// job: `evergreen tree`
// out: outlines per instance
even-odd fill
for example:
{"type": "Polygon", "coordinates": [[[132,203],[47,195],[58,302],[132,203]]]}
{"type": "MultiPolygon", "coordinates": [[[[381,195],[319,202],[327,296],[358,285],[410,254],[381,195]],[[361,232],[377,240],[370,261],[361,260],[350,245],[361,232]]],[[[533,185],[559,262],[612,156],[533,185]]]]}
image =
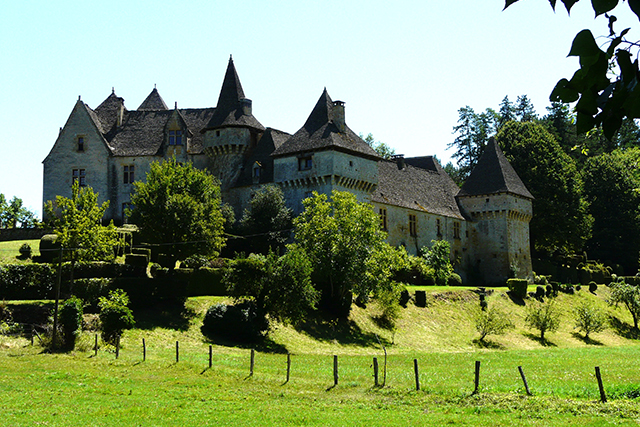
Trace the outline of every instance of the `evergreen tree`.
{"type": "Polygon", "coordinates": [[[497,131],[505,124],[510,121],[516,120],[515,111],[513,104],[506,95],[501,102],[500,107],[498,113],[498,122],[497,131]]]}
{"type": "Polygon", "coordinates": [[[537,115],[535,111],[534,107],[526,94],[524,95],[518,96],[514,109],[514,113],[517,119],[521,122],[531,122],[537,120],[537,115]]]}

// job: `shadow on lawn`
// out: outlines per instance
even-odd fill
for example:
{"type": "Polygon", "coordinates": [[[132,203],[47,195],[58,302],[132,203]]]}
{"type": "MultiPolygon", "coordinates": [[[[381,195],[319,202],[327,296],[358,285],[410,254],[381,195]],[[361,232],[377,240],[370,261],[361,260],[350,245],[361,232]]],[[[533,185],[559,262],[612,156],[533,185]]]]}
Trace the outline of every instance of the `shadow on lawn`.
{"type": "Polygon", "coordinates": [[[141,309],[143,308],[134,309],[134,314],[136,322],[136,328],[148,330],[158,327],[182,331],[188,330],[191,320],[197,315],[194,310],[180,305],[171,304],[169,305],[159,305],[152,307],[141,309]]]}
{"type": "Polygon", "coordinates": [[[610,316],[609,322],[614,332],[620,336],[627,339],[631,339],[635,340],[640,339],[640,331],[632,326],[632,325],[624,322],[614,316],[610,316]]]}
{"type": "Polygon", "coordinates": [[[391,344],[387,340],[372,333],[363,331],[353,320],[335,319],[323,316],[321,312],[308,319],[296,328],[300,332],[304,333],[317,340],[327,342],[334,341],[341,344],[351,345],[355,345],[363,347],[379,347],[380,343],[387,345],[391,344]]]}
{"type": "Polygon", "coordinates": [[[523,333],[524,336],[532,340],[537,342],[541,345],[547,347],[556,347],[558,346],[554,343],[545,338],[541,340],[540,336],[532,334],[533,333],[523,333]]]}
{"type": "Polygon", "coordinates": [[[261,338],[253,342],[242,342],[230,340],[229,339],[213,335],[205,335],[205,341],[206,343],[242,349],[253,349],[259,352],[277,354],[288,354],[288,349],[283,345],[275,342],[267,336],[261,338]]]}
{"type": "Polygon", "coordinates": [[[488,340],[473,339],[472,342],[476,347],[484,349],[493,349],[502,350],[507,348],[503,345],[499,343],[488,340]]]}
{"type": "Polygon", "coordinates": [[[592,345],[599,346],[605,345],[603,343],[590,337],[586,337],[576,332],[573,332],[572,335],[574,338],[583,342],[588,345],[592,345]]]}

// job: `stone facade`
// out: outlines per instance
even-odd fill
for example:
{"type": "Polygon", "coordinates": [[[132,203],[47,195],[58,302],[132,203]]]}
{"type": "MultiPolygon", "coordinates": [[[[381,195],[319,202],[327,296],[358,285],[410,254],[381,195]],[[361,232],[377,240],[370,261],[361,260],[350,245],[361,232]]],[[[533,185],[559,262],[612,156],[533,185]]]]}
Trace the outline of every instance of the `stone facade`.
{"type": "Polygon", "coordinates": [[[532,215],[532,197],[504,156],[495,141],[491,141],[465,185],[460,189],[432,156],[384,160],[346,125],[344,102],[332,100],[325,89],[305,124],[294,135],[262,126],[252,114],[252,102],[245,97],[232,60],[230,59],[216,108],[169,110],[155,88],[136,111],[124,108],[124,100],[113,93],[94,111],[79,99],[44,163],[44,201],[54,200],[56,195],[69,196],[74,179],[98,192],[101,201],[110,200],[108,218],[120,223],[124,220],[123,211],[129,204],[134,181],[144,179],[152,162],[173,157],[210,172],[220,180],[223,200],[233,206],[238,217],[248,204],[254,192],[267,183],[281,186],[289,207],[297,214],[303,209],[302,201],[314,191],[329,194],[334,190],[348,191],[356,195],[359,201],[370,203],[379,214],[390,244],[405,246],[410,253],[417,253],[434,240],[444,239],[450,243],[456,268],[463,278],[478,278],[489,283],[501,283],[510,275],[532,278],[528,224],[532,215]]]}

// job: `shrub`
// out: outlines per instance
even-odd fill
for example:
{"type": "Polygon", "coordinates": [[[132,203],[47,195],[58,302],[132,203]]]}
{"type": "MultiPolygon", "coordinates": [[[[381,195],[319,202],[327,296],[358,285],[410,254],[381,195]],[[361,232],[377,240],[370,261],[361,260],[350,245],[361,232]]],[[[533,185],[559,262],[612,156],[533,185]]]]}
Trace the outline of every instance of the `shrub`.
{"type": "Polygon", "coordinates": [[[419,290],[415,292],[415,305],[418,307],[426,307],[426,292],[424,291],[419,290]]]}
{"type": "Polygon", "coordinates": [[[234,305],[216,304],[210,307],[205,315],[201,329],[202,333],[210,339],[219,339],[228,340],[234,342],[254,342],[262,338],[267,326],[262,318],[256,314],[255,305],[250,302],[244,302],[234,305]]]}
{"type": "Polygon", "coordinates": [[[526,299],[527,293],[528,281],[525,279],[512,279],[507,279],[507,286],[512,294],[514,296],[522,299],[526,299]]]}
{"type": "Polygon", "coordinates": [[[104,297],[108,296],[108,292],[114,281],[114,278],[84,278],[74,280],[74,294],[86,304],[87,311],[92,312],[97,312],[100,297],[104,297]]]}
{"type": "Polygon", "coordinates": [[[59,316],[59,321],[63,334],[65,347],[70,350],[75,349],[76,337],[82,331],[83,311],[82,301],[73,295],[72,297],[66,300],[60,309],[59,316]]]}
{"type": "Polygon", "coordinates": [[[533,301],[527,306],[527,313],[525,319],[525,323],[529,328],[538,330],[540,333],[540,339],[545,340],[544,336],[547,331],[550,332],[556,331],[560,325],[560,313],[555,305],[554,300],[549,299],[545,303],[541,303],[533,301]]]}
{"type": "Polygon", "coordinates": [[[55,285],[56,275],[55,270],[48,264],[9,264],[0,266],[0,295],[4,298],[10,300],[19,300],[48,299],[53,298],[53,290],[55,285]]]}
{"type": "Polygon", "coordinates": [[[585,339],[588,339],[590,333],[597,333],[606,329],[606,317],[602,311],[596,307],[593,303],[585,301],[574,309],[573,316],[574,316],[575,326],[579,331],[584,332],[585,339]]]}
{"type": "Polygon", "coordinates": [[[58,258],[60,246],[60,243],[57,242],[58,236],[55,234],[47,234],[40,239],[39,248],[40,253],[41,257],[44,262],[51,263],[58,258]]]}
{"type": "Polygon", "coordinates": [[[422,255],[426,260],[428,266],[433,269],[435,278],[436,284],[441,285],[445,285],[453,270],[450,258],[450,244],[444,240],[431,240],[432,245],[430,249],[422,248],[422,255]]]}
{"type": "Polygon", "coordinates": [[[589,290],[590,292],[595,294],[598,288],[598,285],[594,282],[593,281],[589,283],[589,290]]]}
{"type": "Polygon", "coordinates": [[[100,318],[102,325],[102,337],[104,341],[111,344],[115,344],[117,337],[121,335],[124,330],[133,328],[135,322],[132,311],[128,308],[129,298],[125,292],[120,289],[110,291],[108,297],[100,297],[99,303],[100,311],[100,318]]]}
{"type": "Polygon", "coordinates": [[[410,301],[411,297],[410,293],[409,292],[406,288],[406,287],[402,289],[400,294],[399,303],[402,307],[406,308],[409,301],[410,301]]]}
{"type": "Polygon", "coordinates": [[[200,255],[192,255],[181,262],[181,268],[186,268],[197,269],[205,267],[211,267],[211,262],[207,257],[200,255]]]}
{"type": "Polygon", "coordinates": [[[542,286],[540,285],[536,287],[536,290],[535,295],[537,299],[541,300],[544,298],[545,294],[545,288],[542,286]]]}
{"type": "Polygon", "coordinates": [[[27,243],[25,243],[19,248],[19,252],[22,257],[27,258],[31,258],[32,254],[32,250],[31,246],[27,243]]]}
{"type": "Polygon", "coordinates": [[[461,277],[457,274],[452,272],[447,281],[448,286],[462,286],[463,284],[461,277]]]}
{"type": "Polygon", "coordinates": [[[503,334],[508,330],[514,328],[514,324],[509,319],[507,314],[492,307],[485,310],[476,309],[473,316],[474,318],[475,327],[480,336],[479,340],[484,342],[485,337],[489,335],[499,335],[503,334]]]}

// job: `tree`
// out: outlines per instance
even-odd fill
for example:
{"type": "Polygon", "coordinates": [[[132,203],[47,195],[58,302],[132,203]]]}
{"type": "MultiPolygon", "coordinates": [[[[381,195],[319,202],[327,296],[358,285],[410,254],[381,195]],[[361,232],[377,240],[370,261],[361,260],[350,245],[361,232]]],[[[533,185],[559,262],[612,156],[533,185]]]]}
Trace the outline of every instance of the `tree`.
{"type": "Polygon", "coordinates": [[[634,329],[638,330],[638,322],[640,318],[640,287],[628,284],[623,281],[621,282],[615,282],[610,285],[611,291],[609,303],[616,306],[622,304],[627,308],[632,317],[634,329]]]}
{"type": "Polygon", "coordinates": [[[589,339],[589,334],[601,332],[606,329],[606,317],[601,310],[595,307],[594,303],[585,301],[576,307],[573,311],[575,326],[578,330],[584,333],[585,340],[589,339]]]}
{"type": "MultiPolygon", "coordinates": [[[[581,30],[573,40],[569,56],[576,56],[580,58],[580,67],[569,81],[565,77],[557,83],[550,96],[550,100],[571,103],[576,102],[577,120],[577,133],[584,133],[597,126],[602,128],[605,136],[610,140],[621,126],[624,118],[640,118],[640,87],[637,83],[639,72],[637,56],[635,62],[631,51],[639,43],[625,39],[631,28],[628,28],[618,33],[614,29],[616,17],[608,14],[620,4],[619,0],[592,0],[592,7],[597,16],[603,15],[608,19],[609,40],[607,49],[602,51],[590,30],[581,30]]],[[[636,0],[628,0],[628,5],[632,12],[640,19],[640,3],[636,0]]],[[[568,12],[578,0],[561,0],[568,12]]],[[[505,9],[511,5],[520,0],[505,0],[505,9]]],[[[555,11],[556,0],[552,0],[550,4],[555,11]]]]}
{"type": "Polygon", "coordinates": [[[458,110],[459,116],[458,123],[453,129],[453,134],[457,134],[456,139],[446,147],[449,149],[455,148],[456,150],[452,157],[456,159],[459,172],[463,179],[467,177],[477,162],[483,152],[489,137],[492,135],[496,125],[497,115],[493,110],[489,109],[484,113],[476,114],[471,107],[467,106],[458,110]]]}
{"type": "Polygon", "coordinates": [[[65,347],[68,349],[73,350],[75,347],[77,335],[82,331],[83,313],[83,308],[82,301],[73,295],[71,298],[67,299],[60,309],[59,316],[59,324],[62,326],[65,347]]]}
{"type": "Polygon", "coordinates": [[[510,121],[516,121],[515,108],[512,102],[511,103],[508,97],[509,96],[505,96],[501,102],[498,114],[498,118],[497,131],[505,124],[510,121]]]}
{"type": "Polygon", "coordinates": [[[10,202],[7,202],[4,194],[0,194],[0,228],[17,228],[19,223],[20,228],[32,228],[37,226],[38,222],[33,212],[24,207],[22,199],[14,196],[10,202]]]}
{"type": "Polygon", "coordinates": [[[540,333],[540,340],[545,341],[545,332],[552,332],[557,331],[560,325],[560,313],[553,299],[548,299],[546,302],[542,303],[532,300],[527,307],[527,313],[525,319],[525,323],[529,328],[538,330],[540,333]]]}
{"type": "Polygon", "coordinates": [[[432,247],[428,249],[426,247],[421,250],[422,254],[426,261],[427,266],[433,269],[436,283],[441,286],[446,285],[449,278],[453,272],[453,268],[451,264],[450,255],[450,243],[444,240],[431,240],[432,247]]]}
{"type": "Polygon", "coordinates": [[[270,249],[275,250],[284,249],[284,245],[291,233],[292,225],[292,210],[286,207],[283,192],[277,185],[266,185],[261,188],[255,193],[243,215],[240,223],[240,227],[242,234],[249,237],[251,252],[267,254],[270,249]]]}
{"type": "Polygon", "coordinates": [[[133,314],[129,307],[129,297],[122,289],[117,289],[109,292],[108,297],[100,297],[98,305],[100,309],[100,319],[102,327],[102,337],[104,341],[110,344],[116,344],[118,338],[124,330],[133,328],[135,322],[133,314]]]}
{"type": "Polygon", "coordinates": [[[583,169],[585,195],[590,204],[590,212],[594,219],[592,237],[588,241],[586,247],[589,254],[595,259],[602,259],[622,265],[629,274],[637,272],[640,250],[640,195],[637,190],[640,186],[640,175],[637,171],[637,165],[640,160],[640,148],[623,151],[616,151],[612,153],[589,158],[583,169]]]}
{"type": "Polygon", "coordinates": [[[498,133],[497,140],[505,155],[527,188],[535,198],[533,208],[534,216],[530,224],[532,247],[539,252],[551,254],[558,250],[569,252],[580,251],[590,235],[592,219],[588,212],[588,205],[583,196],[583,185],[574,161],[564,152],[555,139],[539,122],[509,122],[498,133]]]}
{"type": "Polygon", "coordinates": [[[385,143],[380,141],[376,141],[373,135],[370,132],[365,138],[361,133],[359,136],[384,159],[390,159],[396,154],[395,150],[385,143]]]}
{"type": "Polygon", "coordinates": [[[537,115],[533,106],[527,95],[518,96],[516,103],[514,107],[514,114],[520,122],[526,122],[533,121],[537,120],[537,115]]]}
{"type": "Polygon", "coordinates": [[[303,201],[304,210],[294,221],[296,241],[309,257],[313,269],[312,280],[321,294],[320,306],[339,317],[346,318],[349,314],[353,295],[367,296],[376,290],[387,279],[371,272],[372,260],[378,251],[384,251],[386,234],[380,229],[380,218],[373,210],[371,205],[358,203],[355,195],[347,192],[333,191],[330,201],[325,194],[314,193],[303,201]]]}
{"type": "Polygon", "coordinates": [[[102,225],[103,216],[109,205],[108,200],[99,206],[97,201],[98,197],[91,187],[80,187],[77,181],[73,183],[71,199],[58,195],[54,201],[48,201],[44,207],[48,223],[58,237],[56,243],[60,244],[63,249],[72,249],[64,252],[64,257],[68,259],[85,261],[96,260],[112,260],[115,256],[114,248],[118,244],[115,226],[111,223],[106,226],[102,225]]]}
{"type": "Polygon", "coordinates": [[[473,318],[476,330],[480,335],[479,339],[482,343],[486,337],[490,335],[499,335],[503,334],[508,330],[514,328],[514,324],[511,322],[506,313],[492,307],[483,310],[478,307],[473,311],[473,318]]]}
{"type": "Polygon", "coordinates": [[[194,254],[217,256],[225,241],[223,234],[224,221],[221,210],[220,188],[216,179],[205,171],[194,168],[191,163],[180,163],[174,158],[163,162],[153,162],[146,178],[146,182],[140,181],[134,182],[134,192],[131,197],[133,208],[130,212],[130,221],[140,227],[140,237],[144,242],[161,245],[160,251],[182,260],[194,254]]]}

